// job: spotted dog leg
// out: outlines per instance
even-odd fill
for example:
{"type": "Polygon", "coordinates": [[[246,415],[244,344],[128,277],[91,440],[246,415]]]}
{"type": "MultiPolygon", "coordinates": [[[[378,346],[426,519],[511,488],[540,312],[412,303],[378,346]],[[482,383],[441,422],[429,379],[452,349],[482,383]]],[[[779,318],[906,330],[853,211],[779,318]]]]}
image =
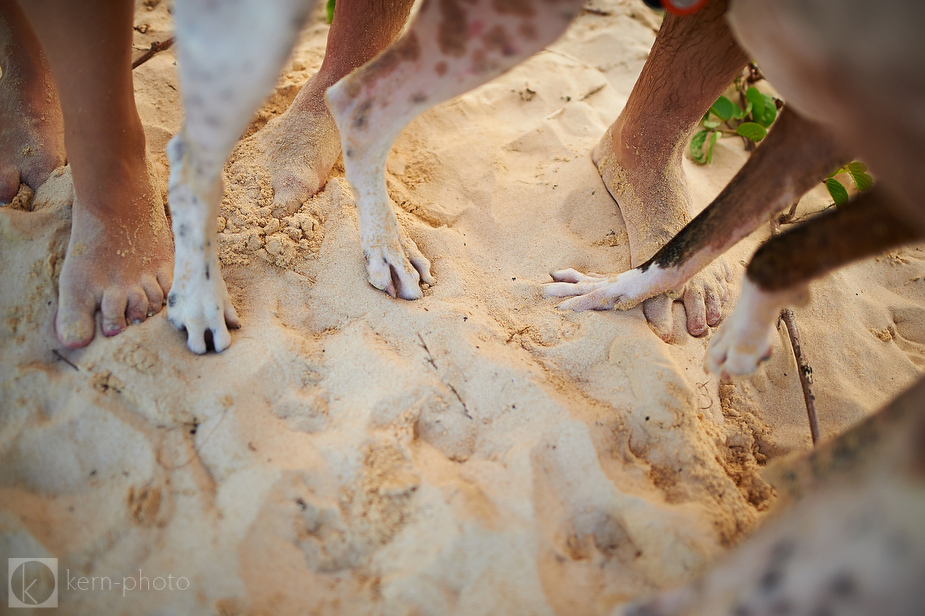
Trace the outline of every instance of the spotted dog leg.
{"type": "Polygon", "coordinates": [[[824,615],[855,616],[902,616],[921,613],[925,598],[925,488],[925,380],[921,380],[883,410],[828,443],[774,470],[774,485],[791,506],[703,576],[680,588],[664,591],[648,599],[616,609],[611,616],[824,615]]]}
{"type": "Polygon", "coordinates": [[[632,308],[644,300],[662,293],[680,290],[689,279],[775,214],[787,207],[847,158],[826,130],[785,108],[767,137],[721,193],[712,203],[644,264],[617,276],[586,275],[571,269],[552,272],[555,282],[544,285],[544,295],[558,297],[578,296],[560,303],[559,308],[578,311],[632,308]]]}
{"type": "Polygon", "coordinates": [[[175,13],[179,71],[186,117],[182,129],[170,142],[167,149],[171,167],[169,198],[176,249],[174,280],[168,299],[167,317],[173,325],[187,331],[189,349],[198,354],[206,352],[209,338],[217,353],[231,345],[227,327],[238,327],[238,319],[220,272],[215,242],[222,189],[222,169],[236,142],[263,99],[270,93],[312,4],[301,0],[182,0],[176,4],[175,13]]]}
{"type": "Polygon", "coordinates": [[[850,262],[877,254],[889,248],[925,238],[925,234],[894,213],[898,208],[879,185],[842,206],[828,211],[768,241],[756,253],[748,266],[742,292],[734,312],[711,341],[705,362],[707,368],[715,374],[725,377],[750,374],[770,353],[770,336],[782,308],[806,296],[806,288],[809,281],[850,262]]]}
{"type": "Polygon", "coordinates": [[[341,80],[327,91],[327,101],[340,131],[347,179],[353,187],[360,218],[360,227],[369,280],[374,287],[405,299],[416,299],[423,296],[418,282],[434,283],[429,262],[400,227],[386,191],[384,172],[386,157],[396,137],[408,122],[426,109],[472,89],[503,73],[556,39],[564,30],[582,4],[582,0],[564,0],[556,2],[425,0],[415,20],[404,35],[379,57],[341,80]]]}

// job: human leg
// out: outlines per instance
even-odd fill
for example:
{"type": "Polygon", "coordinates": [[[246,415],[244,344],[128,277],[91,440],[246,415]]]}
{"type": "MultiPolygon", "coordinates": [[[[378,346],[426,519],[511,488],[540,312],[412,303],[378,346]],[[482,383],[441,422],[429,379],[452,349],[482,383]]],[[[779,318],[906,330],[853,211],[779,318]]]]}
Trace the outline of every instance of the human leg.
{"type": "MultiPolygon", "coordinates": [[[[691,133],[704,114],[745,65],[748,58],[736,43],[725,21],[726,0],[711,0],[703,9],[690,16],[666,16],[649,56],[623,111],[601,140],[592,155],[606,186],[618,204],[627,228],[633,267],[644,263],[692,219],[691,199],[682,168],[682,157],[691,133]]],[[[723,262],[718,262],[690,280],[681,292],[687,313],[687,329],[693,335],[701,334],[721,319],[728,269],[723,262]]],[[[644,308],[647,318],[662,338],[671,339],[671,299],[663,295],[646,301],[644,308]]]]}
{"type": "Polygon", "coordinates": [[[146,155],[145,137],[135,105],[131,69],[131,41],[134,4],[129,0],[90,0],[79,3],[57,0],[31,0],[21,5],[46,55],[60,98],[64,121],[64,136],[72,171],[75,191],[71,235],[59,282],[59,299],[56,321],[57,336],[66,346],[79,347],[90,343],[95,333],[95,312],[100,311],[103,334],[109,336],[121,333],[129,323],[140,322],[160,310],[171,280],[172,244],[164,210],[146,155]]]}
{"type": "Polygon", "coordinates": [[[274,215],[282,216],[291,214],[323,186],[341,151],[340,135],[324,100],[326,90],[354,69],[368,62],[396,39],[406,21],[413,0],[397,0],[387,5],[383,0],[341,0],[336,4],[334,16],[328,35],[325,55],[321,68],[302,88],[289,108],[279,119],[271,121],[261,132],[259,137],[265,150],[265,163],[273,178],[274,200],[274,215]]]}
{"type": "Polygon", "coordinates": [[[15,0],[0,0],[0,203],[10,203],[23,183],[35,190],[46,180],[51,172],[65,162],[64,129],[57,91],[39,41],[15,0]]]}

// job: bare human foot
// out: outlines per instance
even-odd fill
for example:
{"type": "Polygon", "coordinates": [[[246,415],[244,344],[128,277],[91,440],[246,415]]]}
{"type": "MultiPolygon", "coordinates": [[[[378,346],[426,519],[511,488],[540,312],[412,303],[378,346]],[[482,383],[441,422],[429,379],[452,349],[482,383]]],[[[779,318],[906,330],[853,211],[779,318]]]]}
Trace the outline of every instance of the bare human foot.
{"type": "MultiPolygon", "coordinates": [[[[628,231],[632,266],[642,265],[692,219],[691,199],[682,168],[682,156],[692,131],[702,116],[745,65],[748,58],[735,42],[725,20],[727,0],[710,0],[701,10],[689,16],[666,15],[647,61],[621,115],[605,134],[591,156],[606,186],[618,204],[628,231]]],[[[684,304],[687,315],[687,330],[693,335],[701,335],[721,320],[730,272],[724,260],[717,260],[676,292],[684,304]]],[[[672,297],[660,296],[644,301],[643,311],[658,335],[667,341],[672,337],[673,322],[671,314],[672,297]]]]}
{"type": "Polygon", "coordinates": [[[340,155],[341,149],[340,137],[333,119],[324,102],[324,92],[340,78],[331,80],[320,73],[313,76],[303,87],[287,111],[281,116],[270,121],[256,136],[257,142],[264,152],[264,164],[272,177],[274,193],[273,215],[279,217],[291,215],[324,186],[330,172],[340,155]]]}
{"type": "Polygon", "coordinates": [[[52,171],[65,163],[64,130],[57,92],[47,68],[47,64],[36,37],[15,1],[0,0],[0,204],[10,203],[19,191],[21,185],[25,184],[35,191],[47,180],[52,171]]]}
{"type": "MultiPolygon", "coordinates": [[[[628,232],[632,267],[638,267],[649,259],[692,219],[691,199],[681,164],[681,152],[670,152],[666,155],[643,157],[638,154],[645,145],[637,143],[640,134],[625,129],[622,115],[608,131],[593,152],[592,157],[608,190],[619,206],[628,232]]],[[[674,294],[657,296],[643,301],[643,312],[656,333],[667,342],[673,335],[672,303],[676,297],[683,301],[687,317],[687,331],[697,337],[722,320],[722,306],[728,297],[727,283],[731,273],[724,259],[720,258],[690,280],[674,294]]]]}
{"type": "Polygon", "coordinates": [[[156,187],[153,169],[146,159],[143,139],[130,150],[122,145],[105,164],[100,161],[91,170],[73,168],[76,195],[73,210],[71,234],[60,278],[56,331],[61,342],[72,348],[84,346],[93,339],[96,328],[96,313],[100,312],[101,330],[106,337],[119,334],[130,324],[136,324],[159,312],[172,281],[173,245],[160,194],[156,187]]]}
{"type": "Polygon", "coordinates": [[[377,0],[342,0],[336,4],[333,21],[328,36],[324,61],[319,71],[303,87],[286,113],[270,122],[257,137],[265,152],[264,163],[273,178],[274,197],[273,212],[274,216],[285,216],[294,213],[307,200],[322,188],[341,151],[340,135],[324,100],[326,90],[353,70],[371,60],[395,40],[403,27],[413,3],[409,0],[398,0],[387,7],[377,0]]]}
{"type": "MultiPolygon", "coordinates": [[[[95,336],[97,311],[101,316],[101,330],[109,337],[161,310],[172,276],[172,242],[165,212],[146,157],[145,137],[135,105],[131,69],[131,47],[133,7],[131,0],[88,0],[79,4],[54,0],[31,0],[21,6],[45,52],[60,98],[64,121],[64,137],[71,164],[75,192],[70,239],[59,282],[56,330],[61,343],[73,348],[87,345],[95,336]]],[[[0,0],[3,16],[12,13],[13,0],[0,0]]]]}

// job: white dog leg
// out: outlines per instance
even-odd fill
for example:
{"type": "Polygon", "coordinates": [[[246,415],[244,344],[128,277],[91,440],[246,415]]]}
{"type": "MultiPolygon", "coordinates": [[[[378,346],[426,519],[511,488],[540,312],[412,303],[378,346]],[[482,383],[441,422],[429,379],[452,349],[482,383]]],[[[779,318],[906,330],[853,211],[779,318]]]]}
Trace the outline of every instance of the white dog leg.
{"type": "Polygon", "coordinates": [[[238,319],[221,276],[215,242],[222,190],[222,169],[235,144],[263,99],[270,93],[313,2],[298,0],[179,0],[175,10],[179,71],[186,116],[182,130],[169,142],[168,151],[171,166],[169,198],[176,249],[174,281],[168,297],[167,317],[173,325],[188,332],[188,348],[196,353],[205,353],[209,337],[217,353],[231,345],[227,326],[238,327],[238,319]]]}
{"type": "Polygon", "coordinates": [[[565,0],[559,3],[507,2],[448,2],[425,1],[411,27],[396,43],[373,61],[347,76],[328,90],[327,101],[340,131],[347,178],[353,188],[359,212],[362,241],[370,283],[377,288],[406,299],[416,299],[422,296],[419,281],[433,283],[429,262],[400,228],[386,190],[384,171],[386,158],[394,140],[408,122],[426,109],[489,81],[549,44],[563,32],[582,3],[578,0],[565,0]]]}
{"type": "Polygon", "coordinates": [[[765,291],[745,277],[737,305],[733,312],[721,326],[715,336],[711,339],[705,360],[705,366],[710,372],[727,380],[732,376],[745,376],[755,371],[760,363],[771,356],[771,335],[777,322],[781,309],[788,305],[805,302],[808,297],[807,286],[775,292],[765,291]]]}

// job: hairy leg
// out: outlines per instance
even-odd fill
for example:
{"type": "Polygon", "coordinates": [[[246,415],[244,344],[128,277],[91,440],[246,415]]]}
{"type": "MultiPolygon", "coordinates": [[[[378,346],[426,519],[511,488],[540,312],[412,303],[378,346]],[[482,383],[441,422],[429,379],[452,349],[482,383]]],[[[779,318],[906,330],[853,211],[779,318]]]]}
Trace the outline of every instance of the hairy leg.
{"type": "MultiPolygon", "coordinates": [[[[618,204],[628,231],[632,265],[637,266],[645,262],[692,219],[691,199],[682,168],[682,156],[692,131],[712,104],[747,63],[748,58],[735,42],[724,19],[727,0],[711,0],[704,8],[689,17],[666,15],[648,59],[624,109],[593,152],[592,157],[606,186],[618,204]]],[[[692,335],[699,335],[721,320],[728,270],[724,263],[718,263],[689,281],[680,294],[687,311],[687,328],[692,335]]],[[[669,340],[672,334],[671,299],[663,296],[648,300],[644,306],[645,315],[661,337],[669,340]]]]}
{"type": "Polygon", "coordinates": [[[0,107],[0,203],[10,203],[23,183],[35,191],[43,184],[53,170],[65,162],[64,127],[56,89],[38,39],[15,0],[0,0],[0,107]]]}
{"type": "Polygon", "coordinates": [[[369,280],[374,287],[406,299],[416,299],[423,296],[418,281],[433,282],[429,262],[400,228],[386,190],[384,168],[387,155],[397,135],[418,114],[435,105],[472,89],[503,73],[553,41],[563,32],[581,5],[580,0],[549,3],[485,2],[475,5],[447,0],[425,2],[407,32],[386,51],[330,88],[327,94],[327,100],[341,135],[347,179],[351,183],[357,203],[363,247],[369,280]]]}
{"type": "Polygon", "coordinates": [[[168,319],[178,328],[187,330],[187,347],[195,353],[206,353],[210,343],[218,353],[228,347],[231,341],[227,327],[238,327],[238,318],[221,275],[216,247],[217,223],[223,187],[222,170],[240,135],[266,95],[270,92],[313,3],[300,0],[185,0],[176,5],[175,14],[179,72],[186,116],[181,130],[170,142],[167,149],[171,167],[169,196],[176,247],[174,282],[168,297],[168,319]]]}
{"type": "Polygon", "coordinates": [[[333,21],[328,36],[325,55],[321,68],[303,87],[287,111],[264,128],[258,137],[264,148],[266,165],[272,176],[274,193],[273,213],[277,216],[291,215],[323,186],[341,151],[340,135],[324,100],[326,90],[353,70],[371,60],[396,39],[407,18],[414,0],[397,0],[387,6],[384,0],[341,0],[336,4],[333,21]]]}
{"type": "Polygon", "coordinates": [[[128,323],[140,322],[160,310],[171,279],[172,246],[164,208],[147,162],[144,132],[135,106],[131,69],[131,45],[133,10],[132,0],[89,0],[79,3],[62,0],[30,0],[21,4],[44,49],[60,96],[65,128],[65,142],[71,165],[75,190],[71,234],[60,279],[56,327],[59,339],[70,348],[87,345],[95,335],[95,312],[100,311],[102,332],[108,336],[120,333],[128,323]]]}
{"type": "Polygon", "coordinates": [[[770,355],[770,335],[781,309],[807,295],[807,286],[810,281],[850,262],[875,255],[890,248],[925,238],[925,233],[902,216],[893,213],[902,210],[879,185],[861,194],[845,205],[828,211],[768,241],[756,252],[747,269],[743,291],[736,309],[710,343],[705,364],[710,371],[725,378],[750,374],[770,355]]]}

